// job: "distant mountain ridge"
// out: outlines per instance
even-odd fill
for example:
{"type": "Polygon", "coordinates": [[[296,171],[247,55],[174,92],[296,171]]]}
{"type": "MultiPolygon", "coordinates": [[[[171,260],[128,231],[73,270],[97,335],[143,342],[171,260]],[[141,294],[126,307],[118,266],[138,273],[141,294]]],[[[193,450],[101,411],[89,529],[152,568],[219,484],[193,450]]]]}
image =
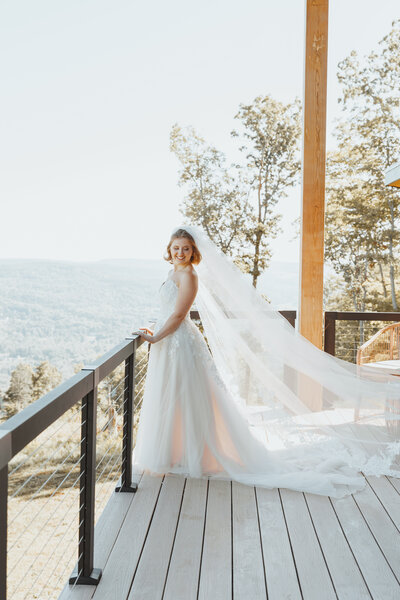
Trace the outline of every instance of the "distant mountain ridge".
{"type": "MultiPolygon", "coordinates": [[[[65,378],[71,376],[75,365],[81,362],[88,363],[106,351],[150,318],[158,316],[158,302],[157,293],[171,266],[163,260],[137,259],[109,259],[93,262],[77,262],[30,259],[2,259],[0,263],[0,390],[6,391],[11,371],[20,361],[34,365],[46,360],[58,367],[65,378]]],[[[297,305],[298,267],[296,263],[273,262],[268,270],[260,279],[258,289],[279,309],[295,309],[297,305]]]]}

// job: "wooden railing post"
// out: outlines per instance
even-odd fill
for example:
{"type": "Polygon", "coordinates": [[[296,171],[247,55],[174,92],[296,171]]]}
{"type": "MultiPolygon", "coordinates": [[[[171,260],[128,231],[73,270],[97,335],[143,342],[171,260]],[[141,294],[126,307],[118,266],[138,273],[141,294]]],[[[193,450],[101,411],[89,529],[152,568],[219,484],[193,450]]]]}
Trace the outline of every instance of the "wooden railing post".
{"type": "Polygon", "coordinates": [[[133,353],[125,360],[125,386],[123,408],[123,428],[121,485],[115,488],[115,492],[136,492],[137,488],[137,484],[132,481],[132,463],[133,441],[134,410],[135,390],[135,375],[134,370],[135,364],[136,344],[134,343],[133,353]]]}
{"type": "Polygon", "coordinates": [[[96,463],[96,438],[97,402],[98,368],[87,366],[83,370],[93,370],[93,388],[82,400],[81,455],[80,501],[79,526],[79,547],[77,573],[73,573],[69,580],[69,584],[97,585],[102,575],[102,571],[93,567],[94,553],[94,535],[95,501],[96,463]]]}

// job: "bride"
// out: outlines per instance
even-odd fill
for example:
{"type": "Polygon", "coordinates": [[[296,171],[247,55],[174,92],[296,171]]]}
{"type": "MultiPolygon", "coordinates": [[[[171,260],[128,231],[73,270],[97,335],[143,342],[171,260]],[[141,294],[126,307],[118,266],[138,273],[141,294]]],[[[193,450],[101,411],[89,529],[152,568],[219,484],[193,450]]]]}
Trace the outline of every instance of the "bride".
{"type": "Polygon", "coordinates": [[[181,226],[172,233],[165,258],[174,266],[159,291],[160,315],[152,334],[141,330],[134,332],[152,344],[133,463],[139,468],[154,473],[176,473],[193,477],[212,477],[232,479],[245,484],[270,488],[281,487],[339,498],[362,489],[366,483],[363,475],[385,475],[400,476],[399,463],[398,414],[388,411],[399,406],[400,380],[373,367],[357,367],[323,353],[295,331],[277,311],[271,310],[245,277],[201,229],[193,226],[181,226]],[[204,331],[204,337],[190,317],[190,311],[195,299],[204,331]]]}

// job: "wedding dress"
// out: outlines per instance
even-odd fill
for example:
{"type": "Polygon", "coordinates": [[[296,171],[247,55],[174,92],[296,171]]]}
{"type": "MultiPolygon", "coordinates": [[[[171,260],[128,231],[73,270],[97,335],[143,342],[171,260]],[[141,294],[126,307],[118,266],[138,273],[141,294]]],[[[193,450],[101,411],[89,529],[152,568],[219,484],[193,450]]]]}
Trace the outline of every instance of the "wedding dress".
{"type": "MultiPolygon", "coordinates": [[[[272,488],[280,487],[339,498],[363,489],[366,483],[363,474],[400,476],[396,461],[400,448],[396,427],[387,428],[387,402],[400,399],[400,384],[397,378],[367,368],[362,372],[353,373],[354,366],[325,355],[296,332],[278,313],[267,308],[267,303],[200,229],[190,226],[183,226],[195,239],[204,258],[196,269],[199,275],[199,289],[196,302],[204,329],[205,338],[188,313],[176,331],[151,346],[134,456],[135,467],[154,473],[176,473],[192,477],[211,477],[231,479],[244,484],[272,488]]],[[[177,284],[169,276],[159,289],[160,315],[153,332],[160,330],[174,309],[178,293],[177,284]]]]}

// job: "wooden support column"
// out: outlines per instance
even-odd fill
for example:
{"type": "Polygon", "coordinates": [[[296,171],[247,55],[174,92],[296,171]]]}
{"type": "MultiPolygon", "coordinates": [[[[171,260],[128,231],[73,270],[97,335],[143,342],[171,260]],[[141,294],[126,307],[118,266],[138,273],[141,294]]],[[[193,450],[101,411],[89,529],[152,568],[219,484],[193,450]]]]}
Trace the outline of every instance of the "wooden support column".
{"type": "Polygon", "coordinates": [[[327,57],[328,19],[328,8],[329,0],[306,0],[305,80],[304,85],[304,99],[302,189],[300,292],[299,321],[299,332],[321,349],[323,341],[323,287],[325,176],[326,142],[327,57]]]}

